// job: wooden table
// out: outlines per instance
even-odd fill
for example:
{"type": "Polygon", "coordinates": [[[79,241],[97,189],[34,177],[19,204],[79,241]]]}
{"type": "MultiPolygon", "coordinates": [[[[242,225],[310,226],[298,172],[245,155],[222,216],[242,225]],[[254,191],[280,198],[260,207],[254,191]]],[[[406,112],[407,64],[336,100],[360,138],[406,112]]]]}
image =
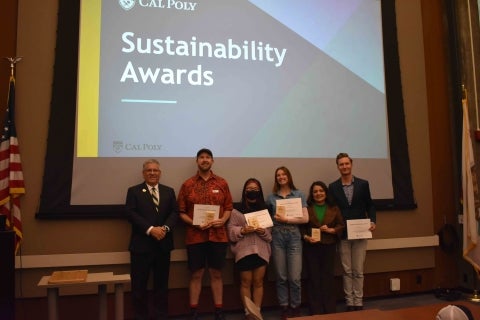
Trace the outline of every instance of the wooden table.
{"type": "Polygon", "coordinates": [[[480,319],[480,304],[468,301],[462,301],[454,301],[450,302],[446,301],[438,303],[421,306],[391,310],[368,309],[360,311],[336,313],[332,314],[308,316],[295,318],[295,320],[361,320],[369,319],[390,320],[434,320],[439,310],[444,307],[450,304],[453,305],[462,305],[467,307],[472,313],[474,319],[480,319]]]}
{"type": "Polygon", "coordinates": [[[47,289],[48,311],[48,320],[58,320],[58,303],[59,289],[63,287],[76,287],[94,285],[98,285],[99,307],[99,320],[107,320],[107,284],[114,284],[115,300],[115,320],[124,320],[124,311],[123,307],[124,303],[123,297],[124,287],[124,283],[130,283],[130,274],[115,275],[111,272],[106,272],[104,273],[88,273],[87,276],[86,281],[82,282],[68,283],[49,283],[50,276],[43,276],[37,285],[40,287],[44,287],[47,289]]]}
{"type": "Polygon", "coordinates": [[[480,305],[477,303],[461,300],[463,301],[454,301],[450,302],[446,301],[439,303],[422,306],[398,309],[396,310],[383,311],[385,318],[381,319],[388,319],[409,320],[413,319],[418,320],[434,320],[439,310],[448,305],[462,305],[468,308],[472,313],[474,319],[480,319],[480,305]]]}

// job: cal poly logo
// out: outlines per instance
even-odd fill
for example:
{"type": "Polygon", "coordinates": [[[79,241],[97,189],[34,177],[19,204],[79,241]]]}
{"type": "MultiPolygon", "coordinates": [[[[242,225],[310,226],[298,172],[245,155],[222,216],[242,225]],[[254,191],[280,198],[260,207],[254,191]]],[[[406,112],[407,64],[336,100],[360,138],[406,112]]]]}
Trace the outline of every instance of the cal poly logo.
{"type": "Polygon", "coordinates": [[[113,149],[115,153],[120,153],[123,149],[123,142],[121,141],[113,141],[113,149]]]}
{"type": "Polygon", "coordinates": [[[119,0],[119,5],[126,11],[127,11],[131,9],[135,6],[135,0],[119,0]]]}

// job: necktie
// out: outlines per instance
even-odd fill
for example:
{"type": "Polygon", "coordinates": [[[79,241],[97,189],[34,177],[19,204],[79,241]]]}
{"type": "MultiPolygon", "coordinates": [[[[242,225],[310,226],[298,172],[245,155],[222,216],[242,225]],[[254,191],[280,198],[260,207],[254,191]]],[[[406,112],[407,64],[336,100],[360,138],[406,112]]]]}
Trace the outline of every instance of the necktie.
{"type": "Polygon", "coordinates": [[[159,203],[159,199],[157,193],[157,191],[155,187],[154,186],[151,190],[151,193],[153,201],[156,207],[158,207],[159,203]]]}

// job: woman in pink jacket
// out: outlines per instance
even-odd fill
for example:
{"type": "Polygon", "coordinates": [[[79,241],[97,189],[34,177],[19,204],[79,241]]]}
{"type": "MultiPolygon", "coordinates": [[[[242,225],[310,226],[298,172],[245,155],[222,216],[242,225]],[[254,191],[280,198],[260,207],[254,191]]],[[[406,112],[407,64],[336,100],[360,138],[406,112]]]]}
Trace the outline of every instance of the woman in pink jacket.
{"type": "MultiPolygon", "coordinates": [[[[241,283],[240,288],[240,294],[242,301],[245,306],[245,297],[251,299],[257,307],[261,307],[263,296],[263,285],[264,277],[271,253],[270,243],[272,238],[271,233],[271,228],[264,228],[249,226],[246,221],[245,214],[262,210],[267,209],[264,199],[262,188],[260,183],[257,179],[249,178],[245,183],[243,188],[241,202],[237,205],[235,205],[227,225],[228,235],[231,245],[231,250],[235,258],[235,267],[239,271],[241,283]]],[[[246,319],[251,319],[246,309],[246,319]]]]}

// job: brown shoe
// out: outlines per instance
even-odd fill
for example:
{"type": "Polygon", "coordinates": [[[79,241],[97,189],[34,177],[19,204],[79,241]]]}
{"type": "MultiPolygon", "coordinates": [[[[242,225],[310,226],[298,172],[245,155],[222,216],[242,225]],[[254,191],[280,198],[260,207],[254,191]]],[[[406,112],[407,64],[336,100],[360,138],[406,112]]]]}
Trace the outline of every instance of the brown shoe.
{"type": "Polygon", "coordinates": [[[287,320],[287,319],[289,316],[289,310],[288,306],[281,306],[281,320],[287,320]]]}

